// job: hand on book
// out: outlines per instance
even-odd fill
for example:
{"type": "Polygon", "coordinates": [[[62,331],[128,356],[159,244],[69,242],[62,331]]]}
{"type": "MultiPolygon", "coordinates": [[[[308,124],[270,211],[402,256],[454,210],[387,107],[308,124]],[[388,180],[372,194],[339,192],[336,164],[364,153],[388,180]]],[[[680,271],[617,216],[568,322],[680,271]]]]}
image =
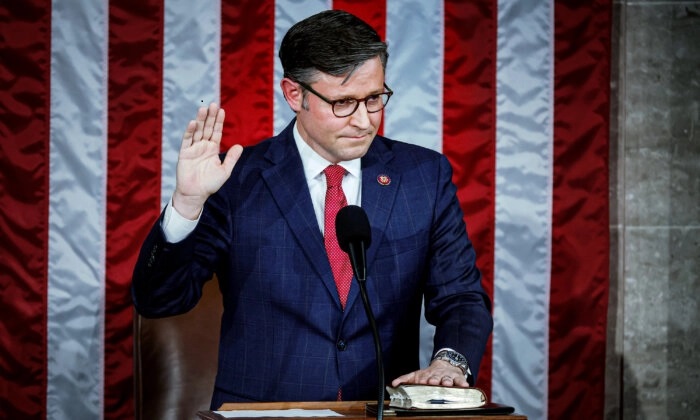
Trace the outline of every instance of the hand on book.
{"type": "Polygon", "coordinates": [[[412,384],[435,385],[461,387],[470,387],[461,369],[443,360],[434,360],[427,368],[415,371],[401,376],[393,380],[391,384],[394,388],[400,384],[412,384]]]}

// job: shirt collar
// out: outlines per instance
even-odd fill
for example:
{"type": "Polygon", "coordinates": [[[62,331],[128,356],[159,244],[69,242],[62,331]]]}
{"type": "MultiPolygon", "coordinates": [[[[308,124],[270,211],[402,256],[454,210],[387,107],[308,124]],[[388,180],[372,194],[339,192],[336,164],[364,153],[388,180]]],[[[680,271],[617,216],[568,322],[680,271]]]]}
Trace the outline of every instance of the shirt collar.
{"type": "MultiPolygon", "coordinates": [[[[301,158],[305,175],[308,180],[313,179],[321,175],[324,169],[332,163],[323,158],[308,145],[303,139],[298,129],[296,121],[293,128],[294,139],[301,158]]],[[[359,178],[361,173],[361,158],[357,158],[352,160],[339,162],[338,165],[342,166],[350,175],[359,178]]]]}

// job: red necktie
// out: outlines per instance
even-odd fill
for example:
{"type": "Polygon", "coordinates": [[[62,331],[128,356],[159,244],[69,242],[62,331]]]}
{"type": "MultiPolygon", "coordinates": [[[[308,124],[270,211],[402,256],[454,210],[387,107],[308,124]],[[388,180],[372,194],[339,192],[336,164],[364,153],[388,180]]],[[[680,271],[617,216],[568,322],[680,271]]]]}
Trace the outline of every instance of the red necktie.
{"type": "Polygon", "coordinates": [[[324,242],[342,306],[344,309],[351,284],[353,274],[348,255],[340,249],[337,239],[336,233],[335,222],[336,216],[339,210],[347,205],[347,201],[344,193],[342,189],[342,181],[345,174],[345,169],[337,165],[330,165],[324,171],[327,182],[327,188],[325,202],[324,242]]]}

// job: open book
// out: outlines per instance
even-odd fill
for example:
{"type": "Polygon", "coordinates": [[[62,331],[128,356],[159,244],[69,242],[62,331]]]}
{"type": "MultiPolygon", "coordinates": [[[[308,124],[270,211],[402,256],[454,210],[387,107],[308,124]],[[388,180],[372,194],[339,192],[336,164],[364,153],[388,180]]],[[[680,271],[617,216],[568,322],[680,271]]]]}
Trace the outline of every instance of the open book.
{"type": "Polygon", "coordinates": [[[386,386],[390,400],[389,407],[408,409],[449,410],[481,407],[487,404],[486,394],[481,389],[472,387],[468,388],[450,387],[431,385],[421,385],[403,384],[396,387],[386,386]]]}

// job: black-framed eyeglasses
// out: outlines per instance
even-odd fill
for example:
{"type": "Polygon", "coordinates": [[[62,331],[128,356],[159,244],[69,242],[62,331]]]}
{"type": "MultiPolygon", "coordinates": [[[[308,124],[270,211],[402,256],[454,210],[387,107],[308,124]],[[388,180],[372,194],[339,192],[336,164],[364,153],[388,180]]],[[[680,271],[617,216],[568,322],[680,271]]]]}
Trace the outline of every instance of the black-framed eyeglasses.
{"type": "Polygon", "coordinates": [[[394,92],[384,83],[385,92],[370,95],[364,98],[346,98],[335,100],[330,100],[325,97],[306,84],[297,81],[298,84],[318,97],[327,103],[331,105],[333,113],[336,117],[341,118],[347,117],[353,114],[358,108],[360,103],[364,102],[368,113],[375,113],[381,111],[387,104],[394,92]]]}

